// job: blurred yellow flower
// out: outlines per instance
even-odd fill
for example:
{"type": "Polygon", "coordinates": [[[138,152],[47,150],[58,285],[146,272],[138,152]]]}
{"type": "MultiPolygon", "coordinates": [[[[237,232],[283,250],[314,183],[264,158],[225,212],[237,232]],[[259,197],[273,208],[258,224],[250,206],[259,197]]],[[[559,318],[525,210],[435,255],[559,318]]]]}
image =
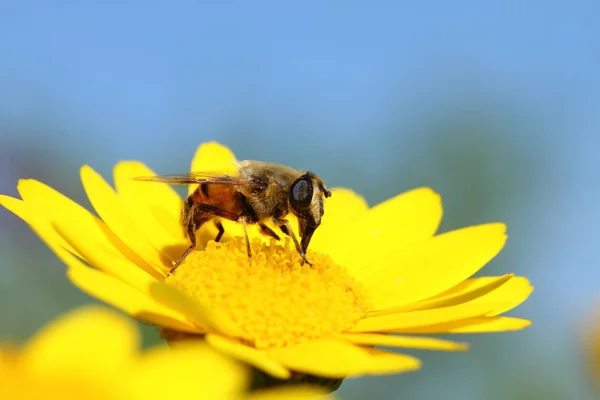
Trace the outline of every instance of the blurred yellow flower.
{"type": "Polygon", "coordinates": [[[585,362],[596,390],[600,390],[600,311],[599,313],[600,307],[596,305],[595,309],[590,312],[590,318],[586,319],[581,329],[581,336],[580,336],[583,354],[583,361],[585,362]]]}
{"type": "Polygon", "coordinates": [[[112,311],[94,306],[88,306],[72,311],[52,322],[41,330],[22,348],[3,346],[0,342],[0,399],[7,399],[125,399],[129,400],[144,399],[190,398],[224,400],[266,400],[271,398],[292,399],[309,399],[322,392],[309,388],[272,389],[252,394],[246,394],[249,384],[249,370],[238,363],[220,354],[205,344],[189,342],[174,349],[162,346],[141,353],[138,333],[133,322],[112,311]]]}
{"type": "MultiPolygon", "coordinates": [[[[100,219],[51,188],[35,180],[21,180],[17,188],[23,200],[2,196],[0,203],[26,221],[68,266],[68,278],[84,291],[123,310],[138,319],[160,327],[168,340],[197,335],[216,349],[282,380],[304,374],[334,379],[360,375],[397,373],[420,368],[419,360],[406,355],[374,349],[376,345],[437,350],[466,350],[464,343],[406,334],[495,332],[521,329],[531,324],[526,320],[501,315],[525,301],[533,289],[526,278],[512,275],[469,278],[500,252],[506,240],[505,224],[495,223],[468,227],[435,236],[443,214],[440,196],[428,188],[415,189],[369,208],[363,198],[347,189],[334,189],[332,197],[326,200],[323,222],[314,235],[307,258],[315,265],[299,266],[299,255],[286,243],[270,242],[256,232],[252,233],[253,263],[249,268],[238,225],[225,221],[226,235],[220,244],[213,241],[217,230],[208,224],[198,232],[199,251],[192,252],[172,277],[166,277],[172,263],[188,245],[178,221],[182,198],[167,184],[134,181],[133,177],[155,174],[139,161],[118,162],[114,170],[115,191],[102,177],[86,165],[80,170],[83,186],[100,219]]],[[[225,147],[213,142],[200,146],[192,162],[192,171],[234,172],[234,154],[225,147]]]]}

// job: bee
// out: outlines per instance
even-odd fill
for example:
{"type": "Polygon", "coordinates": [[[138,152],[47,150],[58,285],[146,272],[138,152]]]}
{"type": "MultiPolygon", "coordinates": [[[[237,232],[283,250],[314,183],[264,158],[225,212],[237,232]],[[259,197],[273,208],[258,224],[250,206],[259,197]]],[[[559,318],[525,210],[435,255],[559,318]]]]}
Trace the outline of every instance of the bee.
{"type": "Polygon", "coordinates": [[[236,162],[238,169],[236,175],[231,175],[208,172],[195,172],[182,174],[140,177],[134,179],[142,181],[164,182],[173,185],[183,185],[198,184],[197,188],[184,200],[181,212],[180,220],[185,236],[190,240],[190,245],[173,265],[169,273],[172,274],[185,258],[196,246],[196,231],[207,222],[212,220],[218,230],[215,241],[219,242],[225,231],[221,220],[225,219],[241,223],[243,227],[249,263],[252,256],[246,225],[257,224],[262,234],[280,240],[279,235],[264,223],[270,221],[286,235],[291,237],[301,258],[301,264],[307,263],[311,265],[306,258],[307,249],[314,233],[320,224],[324,211],[323,196],[327,198],[331,196],[331,191],[327,189],[322,179],[313,172],[295,169],[279,164],[250,160],[236,162]],[[285,217],[291,213],[297,217],[300,240],[296,238],[290,223],[285,217]]]}

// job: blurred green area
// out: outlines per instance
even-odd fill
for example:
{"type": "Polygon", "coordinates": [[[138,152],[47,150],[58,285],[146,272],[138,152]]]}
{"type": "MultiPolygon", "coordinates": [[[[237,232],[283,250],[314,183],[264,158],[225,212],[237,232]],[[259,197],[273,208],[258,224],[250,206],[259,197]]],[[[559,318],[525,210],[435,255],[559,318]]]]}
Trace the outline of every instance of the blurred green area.
{"type": "MultiPolygon", "coordinates": [[[[212,139],[224,142],[241,158],[263,159],[299,166],[310,162],[331,186],[349,187],[364,195],[372,205],[403,191],[419,186],[430,186],[442,195],[445,209],[442,231],[485,222],[502,221],[509,225],[509,241],[502,253],[482,271],[483,276],[511,272],[528,277],[537,265],[520,261],[530,258],[541,244],[529,239],[537,234],[536,206],[543,198],[552,179],[551,150],[547,145],[541,152],[543,123],[515,104],[483,98],[451,98],[411,120],[398,121],[393,112],[375,128],[377,132],[353,142],[351,146],[341,143],[342,152],[313,140],[299,148],[287,146],[285,136],[267,137],[260,132],[260,121],[254,126],[241,125],[215,133],[212,139]]],[[[344,399],[418,399],[441,398],[474,399],[560,399],[583,398],[590,393],[584,382],[585,371],[576,355],[568,361],[544,352],[536,343],[545,333],[536,329],[535,320],[543,317],[534,293],[530,301],[510,314],[534,319],[534,326],[523,332],[458,337],[472,343],[472,350],[465,354],[413,352],[424,360],[423,370],[405,375],[348,379],[338,393],[344,399]],[[581,383],[572,377],[581,376],[581,383]]],[[[1,266],[0,275],[0,337],[22,341],[55,316],[78,305],[96,302],[66,281],[64,267],[23,222],[8,212],[0,211],[1,266]]],[[[61,122],[46,115],[28,117],[25,121],[2,121],[2,129],[17,132],[35,132],[36,143],[22,143],[14,134],[10,140],[2,139],[0,154],[2,160],[4,193],[16,196],[16,179],[29,177],[41,180],[91,210],[79,181],[78,169],[95,150],[80,146],[61,122]]],[[[168,172],[178,172],[186,163],[175,145],[153,159],[141,160],[152,166],[157,162],[168,172]]],[[[161,341],[152,327],[141,326],[146,347],[161,341]]],[[[106,160],[102,173],[110,180],[106,166],[119,160],[108,160],[110,155],[94,154],[106,160]]],[[[566,344],[576,352],[578,343],[566,344]]]]}

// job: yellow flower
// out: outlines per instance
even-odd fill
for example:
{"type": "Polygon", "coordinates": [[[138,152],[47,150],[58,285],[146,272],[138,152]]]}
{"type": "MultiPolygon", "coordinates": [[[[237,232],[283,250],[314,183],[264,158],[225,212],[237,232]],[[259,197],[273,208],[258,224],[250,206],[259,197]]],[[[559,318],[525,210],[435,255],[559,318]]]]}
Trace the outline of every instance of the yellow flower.
{"type": "Polygon", "coordinates": [[[133,322],[111,311],[95,306],[88,306],[67,313],[40,330],[29,342],[19,349],[0,345],[0,399],[27,399],[38,400],[43,398],[70,399],[143,399],[192,398],[222,400],[308,399],[319,393],[316,389],[302,388],[274,389],[250,395],[246,394],[249,382],[248,369],[203,344],[189,343],[170,349],[163,345],[141,353],[139,349],[139,335],[133,322]]]}
{"type": "MultiPolygon", "coordinates": [[[[276,243],[252,230],[253,262],[249,265],[239,225],[225,220],[226,237],[215,244],[216,228],[208,223],[198,233],[198,251],[192,252],[170,278],[166,273],[188,245],[178,221],[182,198],[167,184],[135,181],[131,178],[154,174],[141,162],[127,161],[118,163],[114,170],[115,191],[102,177],[86,165],[81,170],[81,180],[98,218],[51,188],[35,180],[21,180],[17,188],[23,200],[2,196],[0,203],[26,221],[68,266],[68,278],[84,291],[124,311],[138,319],[161,328],[168,340],[198,335],[216,349],[282,380],[304,374],[334,379],[360,375],[397,373],[420,368],[419,360],[409,356],[375,349],[376,345],[437,350],[466,350],[464,343],[406,334],[423,333],[467,333],[518,330],[531,324],[526,320],[500,315],[524,302],[532,290],[527,278],[512,275],[469,278],[500,252],[506,240],[504,223],[477,225],[435,236],[442,216],[441,196],[427,188],[416,189],[369,208],[363,198],[347,189],[335,189],[325,204],[325,215],[311,242],[307,258],[314,264],[301,266],[299,256],[287,241],[276,243]]],[[[234,156],[228,148],[213,142],[200,146],[192,162],[192,170],[235,173],[234,156]]]]}

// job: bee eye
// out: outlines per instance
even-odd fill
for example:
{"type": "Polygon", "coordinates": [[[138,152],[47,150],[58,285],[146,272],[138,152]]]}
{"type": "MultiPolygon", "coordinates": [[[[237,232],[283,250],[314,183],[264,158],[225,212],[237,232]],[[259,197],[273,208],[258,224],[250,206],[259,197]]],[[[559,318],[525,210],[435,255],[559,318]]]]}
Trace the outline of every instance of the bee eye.
{"type": "Polygon", "coordinates": [[[312,200],[313,192],[313,186],[311,181],[304,178],[300,178],[292,185],[289,197],[290,204],[293,209],[297,211],[301,211],[307,209],[310,205],[312,200]]]}

